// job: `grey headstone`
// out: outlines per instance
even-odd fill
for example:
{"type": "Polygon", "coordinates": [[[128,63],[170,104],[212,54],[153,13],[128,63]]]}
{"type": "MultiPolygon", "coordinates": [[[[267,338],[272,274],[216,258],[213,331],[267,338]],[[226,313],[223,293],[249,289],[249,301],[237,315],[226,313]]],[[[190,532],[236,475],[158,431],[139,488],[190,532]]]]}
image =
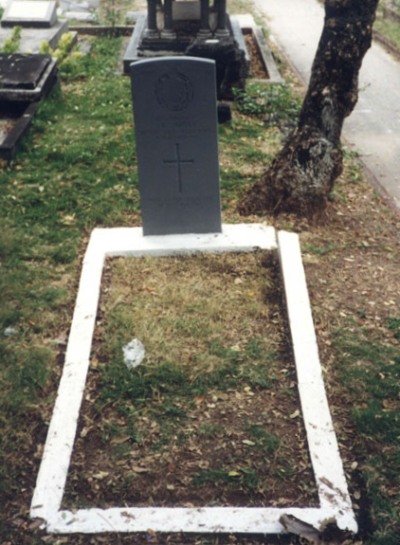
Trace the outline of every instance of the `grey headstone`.
{"type": "Polygon", "coordinates": [[[215,63],[208,59],[165,57],[139,61],[131,65],[132,94],[134,109],[135,129],[143,227],[144,235],[154,235],[221,232],[221,215],[220,208],[215,63]]]}
{"type": "Polygon", "coordinates": [[[57,21],[56,2],[53,0],[49,1],[41,0],[14,0],[7,5],[1,21],[1,26],[6,27],[12,27],[17,25],[22,27],[47,28],[52,27],[57,21]]]}

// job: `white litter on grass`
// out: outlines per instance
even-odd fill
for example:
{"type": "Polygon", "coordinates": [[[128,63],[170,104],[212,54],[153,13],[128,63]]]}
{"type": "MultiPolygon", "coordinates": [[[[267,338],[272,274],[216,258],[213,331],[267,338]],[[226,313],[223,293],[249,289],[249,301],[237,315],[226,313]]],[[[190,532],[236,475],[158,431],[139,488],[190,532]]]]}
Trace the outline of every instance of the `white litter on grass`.
{"type": "Polygon", "coordinates": [[[144,358],[145,354],[145,350],[144,346],[141,341],[137,339],[133,339],[133,340],[123,347],[124,362],[129,369],[133,369],[140,365],[144,358]]]}
{"type": "Polygon", "coordinates": [[[9,326],[5,328],[3,333],[5,337],[6,336],[9,337],[17,335],[18,331],[16,328],[9,326]]]}

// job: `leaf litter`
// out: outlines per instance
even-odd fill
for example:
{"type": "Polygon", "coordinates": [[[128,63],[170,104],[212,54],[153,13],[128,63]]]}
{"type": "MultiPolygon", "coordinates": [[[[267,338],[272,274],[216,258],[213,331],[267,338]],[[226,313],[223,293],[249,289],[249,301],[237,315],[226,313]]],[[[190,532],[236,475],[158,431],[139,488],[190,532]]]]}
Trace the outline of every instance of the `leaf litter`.
{"type": "Polygon", "coordinates": [[[96,363],[89,375],[85,398],[65,496],[65,506],[73,508],[83,504],[104,507],[127,505],[134,506],[309,506],[318,504],[313,475],[310,465],[302,420],[296,417],[300,414],[291,353],[288,349],[286,324],[280,308],[280,291],[275,264],[268,253],[258,252],[254,254],[196,255],[191,257],[110,259],[107,263],[92,356],[96,363]],[[122,362],[121,347],[131,337],[140,338],[146,350],[146,357],[139,368],[130,372],[122,362]]]}

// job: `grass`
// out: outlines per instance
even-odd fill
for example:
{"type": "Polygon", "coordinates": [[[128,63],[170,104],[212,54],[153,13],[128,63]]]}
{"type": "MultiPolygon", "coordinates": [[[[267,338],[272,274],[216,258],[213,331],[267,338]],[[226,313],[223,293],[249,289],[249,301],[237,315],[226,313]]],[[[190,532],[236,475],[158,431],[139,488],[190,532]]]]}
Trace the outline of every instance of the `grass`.
{"type": "MultiPolygon", "coordinates": [[[[79,275],[82,253],[93,226],[132,226],[140,222],[129,81],[117,74],[120,39],[93,39],[91,52],[62,65],[62,87],[44,102],[16,159],[0,171],[0,386],[0,504],[4,506],[0,520],[0,542],[21,544],[66,543],[63,537],[40,536],[31,526],[27,513],[60,374],[79,275]]],[[[302,242],[311,258],[306,264],[317,328],[339,436],[352,489],[359,483],[351,474],[352,461],[357,460],[357,472],[367,491],[363,499],[375,526],[360,537],[364,545],[396,545],[400,542],[399,445],[399,314],[389,300],[397,301],[396,223],[388,210],[367,185],[354,157],[347,157],[344,177],[323,225],[308,225],[291,218],[263,218],[280,226],[301,231],[302,242]],[[345,280],[340,276],[347,265],[352,267],[345,280]]],[[[239,382],[246,400],[245,386],[265,393],[279,391],[283,377],[275,371],[265,376],[276,355],[270,348],[261,373],[247,364],[265,350],[262,334],[250,335],[237,351],[234,340],[227,346],[219,340],[202,341],[214,368],[195,376],[187,365],[183,368],[176,365],[176,358],[158,357],[150,367],[140,369],[133,380],[117,362],[120,344],[129,340],[132,332],[129,313],[117,304],[110,316],[112,324],[111,366],[93,371],[105,386],[98,401],[97,420],[104,418],[108,403],[123,399],[117,412],[124,423],[124,429],[105,419],[100,440],[111,443],[116,460],[123,461],[144,439],[145,420],[138,422],[138,410],[129,401],[135,396],[142,411],[149,399],[162,399],[145,418],[159,428],[159,435],[152,448],[155,457],[172,444],[191,444],[190,418],[186,415],[194,399],[220,387],[219,396],[231,395],[230,389],[239,382]],[[170,394],[179,387],[179,396],[173,401],[170,394]]],[[[261,117],[235,110],[233,122],[220,128],[221,183],[224,221],[243,222],[234,209],[244,189],[256,180],[282,142],[286,121],[296,115],[288,89],[270,101],[269,92],[257,91],[255,99],[251,91],[244,101],[262,108],[261,117]]],[[[259,470],[244,463],[237,467],[198,468],[197,480],[226,480],[229,486],[257,490],[259,470]]],[[[280,433],[254,423],[242,429],[243,437],[252,443],[242,449],[258,449],[271,461],[282,448],[280,433]]],[[[186,317],[174,318],[174,329],[183,340],[199,329],[206,340],[209,326],[195,322],[203,304],[191,308],[188,298],[186,317]]],[[[217,444],[222,425],[210,420],[198,427],[200,438],[217,444]]],[[[138,476],[132,471],[114,488],[116,494],[129,494],[138,476]]],[[[78,536],[68,539],[69,544],[96,543],[96,539],[78,536]]],[[[289,464],[279,470],[283,479],[299,470],[289,464]]],[[[131,542],[132,537],[118,536],[119,543],[131,542]]],[[[110,536],[107,542],[114,545],[116,538],[110,536]]],[[[90,434],[83,423],[82,434],[90,434]]]]}
{"type": "Polygon", "coordinates": [[[374,25],[375,29],[382,34],[391,42],[397,47],[400,47],[400,35],[399,22],[389,19],[385,19],[377,19],[374,25]]]}
{"type": "Polygon", "coordinates": [[[103,369],[104,374],[101,391],[104,402],[125,397],[145,402],[165,394],[191,399],[211,388],[228,389],[240,385],[243,381],[251,387],[271,387],[274,383],[273,365],[279,340],[272,332],[269,340],[264,339],[266,310],[262,293],[269,289],[268,271],[262,267],[256,269],[260,257],[252,256],[236,256],[153,259],[118,260],[113,267],[113,275],[116,279],[107,302],[107,328],[103,333],[104,345],[98,357],[110,363],[103,369]],[[148,350],[147,364],[132,377],[121,367],[122,355],[121,348],[131,336],[139,338],[148,350]],[[167,282],[176,275],[180,278],[179,286],[167,282]],[[228,282],[232,287],[227,297],[226,288],[228,282]],[[221,277],[225,279],[224,283],[219,282],[221,277]]]}
{"type": "Polygon", "coordinates": [[[1,395],[0,406],[2,428],[0,454],[2,504],[19,493],[21,476],[29,473],[29,468],[36,465],[37,440],[31,435],[35,432],[42,441],[59,373],[56,363],[69,326],[79,264],[80,248],[88,232],[95,224],[120,222],[122,216],[127,219],[137,207],[133,154],[131,110],[127,80],[115,77],[116,57],[120,49],[119,40],[94,40],[90,57],[84,57],[75,63],[73,73],[64,73],[63,92],[56,91],[41,106],[40,111],[17,159],[9,165],[3,165],[0,175],[0,287],[2,303],[0,313],[1,395]],[[111,131],[106,129],[111,108],[119,126],[111,131]]]}
{"type": "MultiPolygon", "coordinates": [[[[89,376],[88,396],[91,402],[85,404],[82,419],[88,427],[102,415],[88,439],[77,439],[67,490],[66,505],[74,507],[81,502],[83,492],[99,505],[140,504],[153,495],[156,482],[158,505],[181,505],[186,503],[222,505],[241,505],[245,496],[246,505],[256,505],[267,500],[266,489],[274,484],[268,479],[286,480],[292,490],[294,478],[291,439],[300,436],[296,423],[284,415],[285,429],[280,440],[270,429],[275,430],[276,424],[268,416],[274,412],[290,414],[296,410],[296,398],[287,397],[288,377],[283,377],[282,370],[287,364],[277,312],[274,322],[268,323],[267,317],[275,306],[267,303],[276,287],[272,287],[272,276],[263,252],[248,254],[160,258],[110,259],[107,265],[107,279],[100,305],[101,310],[93,355],[96,371],[89,376]],[[145,361],[133,372],[124,365],[122,347],[132,338],[140,339],[146,350],[145,361]],[[123,475],[129,471],[133,448],[137,454],[135,493],[122,491],[123,475]],[[101,445],[96,467],[84,474],[85,486],[81,485],[81,467],[87,467],[88,447],[95,443],[101,445]],[[121,466],[106,482],[106,489],[97,483],[93,494],[94,472],[110,473],[110,464],[121,466]],[[179,473],[187,484],[184,490],[168,468],[179,460],[179,473]],[[175,490],[175,497],[169,498],[168,490],[175,490]],[[273,400],[278,400],[276,411],[273,400]],[[170,281],[179,277],[179,283],[170,281]]],[[[304,448],[297,463],[307,464],[304,448]]],[[[287,491],[285,495],[298,502],[297,496],[287,491]]]]}
{"type": "Polygon", "coordinates": [[[400,6],[397,1],[381,0],[381,1],[378,7],[376,20],[374,24],[374,29],[384,36],[397,47],[400,48],[400,38],[399,21],[394,19],[389,16],[385,16],[384,7],[390,8],[400,16],[400,6]]]}
{"type": "MultiPolygon", "coordinates": [[[[380,343],[378,338],[372,340],[370,332],[362,331],[356,336],[351,337],[339,331],[336,342],[339,349],[341,372],[353,400],[352,417],[359,436],[358,442],[365,460],[364,478],[372,505],[372,511],[377,529],[376,535],[369,542],[377,545],[383,543],[393,545],[399,542],[400,534],[399,512],[400,498],[400,476],[398,470],[400,459],[400,357],[398,347],[380,343]]],[[[397,340],[400,332],[398,319],[391,318],[388,323],[389,329],[397,340]]]]}

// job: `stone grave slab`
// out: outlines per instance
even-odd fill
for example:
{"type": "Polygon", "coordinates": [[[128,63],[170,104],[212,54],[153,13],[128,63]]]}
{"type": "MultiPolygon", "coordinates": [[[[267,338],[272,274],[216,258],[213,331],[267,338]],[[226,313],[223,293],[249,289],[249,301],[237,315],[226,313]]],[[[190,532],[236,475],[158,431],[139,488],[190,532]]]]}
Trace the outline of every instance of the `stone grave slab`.
{"type": "Polygon", "coordinates": [[[54,1],[34,0],[14,0],[6,8],[1,22],[1,26],[6,27],[12,27],[17,25],[22,27],[49,28],[53,26],[57,21],[56,2],[54,1]]]}
{"type": "Polygon", "coordinates": [[[14,89],[16,88],[29,89],[33,89],[37,86],[45,71],[51,61],[50,55],[31,55],[9,54],[1,56],[0,69],[0,88],[14,89]]]}
{"type": "Polygon", "coordinates": [[[47,55],[0,54],[0,159],[10,160],[15,155],[18,144],[29,127],[41,99],[45,97],[58,79],[58,72],[56,60],[47,55]]]}
{"type": "MultiPolygon", "coordinates": [[[[24,27],[21,31],[21,36],[18,53],[24,53],[28,54],[33,53],[39,53],[41,44],[44,41],[48,42],[52,49],[56,48],[62,35],[68,31],[68,22],[64,20],[58,21],[50,28],[30,28],[24,27]]],[[[0,48],[7,39],[11,37],[13,31],[12,27],[0,27],[0,48]]],[[[76,34],[74,31],[74,35],[76,40],[76,34]]]]}
{"type": "Polygon", "coordinates": [[[49,55],[29,54],[31,55],[17,54],[0,54],[0,101],[25,101],[30,102],[38,100],[53,86],[57,79],[57,72],[56,60],[49,55]]]}
{"type": "Polygon", "coordinates": [[[221,216],[220,207],[215,64],[212,60],[194,58],[165,57],[139,61],[131,66],[132,91],[143,227],[143,235],[156,235],[221,232],[221,216]]]}

